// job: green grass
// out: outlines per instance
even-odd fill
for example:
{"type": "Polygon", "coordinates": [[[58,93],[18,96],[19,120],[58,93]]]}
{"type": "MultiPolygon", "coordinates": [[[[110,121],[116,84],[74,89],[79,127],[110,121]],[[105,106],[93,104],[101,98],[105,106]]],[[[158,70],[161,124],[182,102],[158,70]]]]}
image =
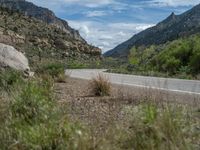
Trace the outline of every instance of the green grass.
{"type": "Polygon", "coordinates": [[[46,63],[42,65],[43,64],[39,64],[38,68],[36,70],[36,74],[40,76],[43,76],[45,79],[45,76],[49,76],[55,80],[55,81],[60,82],[65,82],[66,77],[65,74],[65,68],[64,64],[58,62],[55,62],[51,63],[46,63]]]}
{"type": "Polygon", "coordinates": [[[88,67],[88,64],[86,62],[72,61],[68,61],[66,65],[67,69],[83,69],[88,67]]]}
{"type": "Polygon", "coordinates": [[[65,69],[63,64],[55,62],[53,63],[47,63],[42,65],[41,63],[40,66],[36,69],[36,73],[41,74],[45,74],[49,75],[54,78],[58,77],[60,74],[64,74],[64,69],[65,69]]]}
{"type": "Polygon", "coordinates": [[[3,90],[7,90],[15,86],[16,85],[21,83],[23,79],[23,74],[17,71],[11,69],[7,69],[5,70],[1,70],[0,75],[0,89],[3,90]]]}
{"type": "Polygon", "coordinates": [[[3,103],[1,99],[1,108],[3,108],[0,114],[0,127],[0,144],[2,150],[11,149],[25,149],[23,150],[33,149],[35,150],[40,149],[42,150],[47,149],[51,150],[56,149],[89,149],[87,144],[89,139],[88,135],[83,126],[78,123],[69,121],[65,112],[65,107],[59,106],[52,94],[53,92],[51,87],[47,80],[31,80],[24,83],[15,95],[15,96],[3,103]]]}
{"type": "Polygon", "coordinates": [[[133,108],[129,107],[125,109],[130,115],[130,126],[123,131],[124,136],[119,139],[122,149],[126,149],[149,150],[161,150],[176,149],[185,150],[196,149],[200,148],[199,141],[200,143],[200,132],[198,128],[200,124],[199,118],[194,116],[199,114],[196,110],[192,110],[186,106],[178,105],[173,105],[165,104],[161,106],[158,106],[154,104],[143,104],[133,108]]]}

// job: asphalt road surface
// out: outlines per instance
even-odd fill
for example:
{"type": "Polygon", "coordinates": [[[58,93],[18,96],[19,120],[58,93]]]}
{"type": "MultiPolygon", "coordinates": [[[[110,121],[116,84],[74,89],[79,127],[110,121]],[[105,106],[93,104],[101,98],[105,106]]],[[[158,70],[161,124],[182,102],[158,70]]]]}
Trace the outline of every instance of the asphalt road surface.
{"type": "Polygon", "coordinates": [[[103,72],[106,70],[98,69],[75,69],[71,70],[66,70],[66,75],[70,75],[70,77],[84,79],[89,80],[95,77],[99,74],[101,74],[107,78],[108,78],[111,83],[116,84],[127,86],[138,87],[155,89],[167,91],[172,92],[190,94],[195,94],[200,95],[200,81],[192,80],[173,79],[169,78],[148,77],[142,76],[131,75],[119,74],[109,73],[103,72]]]}

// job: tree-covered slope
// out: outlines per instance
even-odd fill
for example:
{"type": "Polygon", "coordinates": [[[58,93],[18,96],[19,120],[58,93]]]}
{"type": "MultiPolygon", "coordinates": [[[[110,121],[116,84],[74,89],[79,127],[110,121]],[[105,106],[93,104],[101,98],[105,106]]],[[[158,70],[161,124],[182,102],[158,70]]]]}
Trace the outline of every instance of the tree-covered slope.
{"type": "Polygon", "coordinates": [[[165,44],[154,46],[156,45],[152,45],[146,48],[142,47],[138,47],[138,48],[134,47],[131,49],[128,59],[129,57],[129,62],[132,66],[132,68],[136,70],[151,71],[157,71],[172,74],[170,75],[184,73],[188,74],[197,75],[200,73],[200,35],[198,34],[185,38],[183,38],[169,42],[165,44]]]}

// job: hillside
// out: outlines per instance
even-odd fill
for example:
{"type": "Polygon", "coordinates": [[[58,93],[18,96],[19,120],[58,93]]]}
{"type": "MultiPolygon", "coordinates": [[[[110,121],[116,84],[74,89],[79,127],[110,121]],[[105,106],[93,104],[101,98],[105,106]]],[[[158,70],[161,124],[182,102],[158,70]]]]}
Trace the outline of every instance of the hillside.
{"type": "Polygon", "coordinates": [[[18,11],[24,14],[24,15],[33,17],[49,24],[52,24],[66,32],[69,36],[78,40],[84,41],[84,39],[80,36],[79,32],[71,28],[66,21],[59,18],[55,16],[55,14],[50,10],[46,8],[44,8],[37,6],[34,4],[25,0],[0,0],[0,6],[7,8],[8,8],[11,10],[18,11]]]}
{"type": "MultiPolygon", "coordinates": [[[[184,76],[188,75],[192,75],[197,78],[200,72],[200,34],[196,34],[191,36],[183,38],[178,39],[167,43],[155,46],[156,45],[152,45],[146,48],[142,47],[133,47],[130,51],[130,53],[128,59],[134,71],[153,71],[163,73],[170,75],[180,75],[184,76]]],[[[129,69],[130,71],[130,67],[129,65],[129,69]]]]}
{"type": "Polygon", "coordinates": [[[104,54],[104,56],[115,57],[127,57],[129,53],[131,48],[134,46],[138,47],[141,46],[147,46],[155,44],[155,45],[162,44],[166,43],[167,41],[171,41],[176,39],[194,34],[200,32],[200,5],[196,6],[190,10],[180,15],[176,15],[173,13],[167,18],[163,21],[159,23],[155,26],[147,29],[135,35],[130,39],[119,45],[112,50],[111,50],[104,54]]]}
{"type": "Polygon", "coordinates": [[[101,50],[88,44],[83,40],[76,39],[63,30],[59,28],[53,24],[47,24],[47,23],[29,16],[25,16],[24,14],[6,8],[0,7],[0,43],[8,44],[25,53],[31,62],[37,61],[43,58],[50,59],[64,60],[69,59],[78,59],[85,60],[99,58],[101,54],[101,50]]]}

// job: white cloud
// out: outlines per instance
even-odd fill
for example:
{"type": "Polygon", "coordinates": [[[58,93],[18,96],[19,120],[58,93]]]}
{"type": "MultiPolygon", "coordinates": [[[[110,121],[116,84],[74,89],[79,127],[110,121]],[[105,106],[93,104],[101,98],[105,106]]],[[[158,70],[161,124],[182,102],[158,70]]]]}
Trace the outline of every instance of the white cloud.
{"type": "MultiPolygon", "coordinates": [[[[76,5],[80,5],[88,7],[98,7],[113,4],[111,5],[116,5],[112,7],[118,9],[124,9],[124,5],[126,7],[130,5],[129,4],[122,1],[124,0],[119,1],[115,0],[26,0],[32,2],[33,2],[37,4],[45,4],[49,5],[54,4],[66,4],[71,5],[75,4],[76,5]]],[[[200,0],[152,0],[146,1],[142,0],[139,2],[137,2],[138,4],[143,3],[149,4],[155,6],[171,6],[175,7],[180,6],[193,6],[200,3],[200,0]]]]}
{"type": "Polygon", "coordinates": [[[113,48],[119,44],[127,40],[135,34],[149,27],[153,26],[153,24],[149,24],[131,23],[111,23],[105,24],[93,21],[69,21],[68,19],[69,25],[78,30],[79,30],[80,33],[89,43],[94,45],[100,47],[103,51],[104,52],[113,48]]]}
{"type": "Polygon", "coordinates": [[[154,6],[170,6],[174,7],[183,6],[192,6],[196,5],[200,3],[200,0],[151,0],[150,2],[146,2],[154,6]]]}
{"type": "Polygon", "coordinates": [[[110,4],[114,2],[113,0],[62,0],[67,3],[72,4],[84,5],[90,7],[96,7],[104,5],[106,5],[110,4]]]}
{"type": "Polygon", "coordinates": [[[29,0],[27,1],[33,2],[37,4],[42,4],[42,5],[46,3],[47,5],[56,4],[58,5],[59,4],[77,5],[80,5],[93,8],[93,7],[97,7],[111,4],[115,3],[115,0],[29,0]]]}
{"type": "Polygon", "coordinates": [[[94,17],[105,16],[107,13],[104,11],[89,11],[85,13],[86,17],[94,17]]]}

